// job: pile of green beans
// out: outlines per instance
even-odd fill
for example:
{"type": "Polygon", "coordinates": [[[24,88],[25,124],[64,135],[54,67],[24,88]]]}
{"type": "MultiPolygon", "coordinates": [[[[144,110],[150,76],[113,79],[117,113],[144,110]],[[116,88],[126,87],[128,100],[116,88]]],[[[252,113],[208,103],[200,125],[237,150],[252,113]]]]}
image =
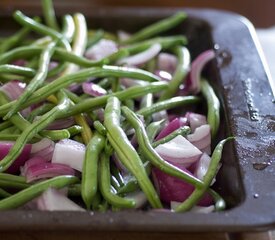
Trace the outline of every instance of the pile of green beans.
{"type": "Polygon", "coordinates": [[[64,15],[61,22],[57,21],[52,0],[42,0],[44,23],[39,17],[32,18],[19,11],[14,12],[13,18],[23,28],[0,42],[0,81],[3,86],[18,78],[25,86],[23,93],[16,99],[9,99],[7,92],[0,86],[0,140],[14,142],[9,152],[0,162],[0,209],[13,209],[23,206],[40,195],[50,187],[59,189],[68,188],[68,198],[77,199],[81,207],[94,211],[101,211],[137,208],[138,202],[131,193],[142,191],[147,199],[143,209],[154,208],[168,208],[161,200],[158,192],[152,181],[151,170],[154,166],[169,175],[191,184],[195,189],[192,194],[173,211],[182,212],[192,209],[207,191],[214,198],[216,212],[225,209],[226,205],[222,197],[209,186],[216,174],[224,145],[230,138],[220,141],[212,153],[210,166],[203,180],[199,179],[175,166],[162,158],[154,148],[168,142],[179,136],[185,137],[192,132],[189,126],[183,126],[162,139],[155,141],[157,135],[167,123],[166,119],[154,121],[153,115],[162,111],[172,111],[177,108],[184,114],[192,107],[202,110],[201,104],[206,100],[207,110],[203,110],[207,116],[207,121],[211,128],[212,139],[215,139],[219,130],[220,116],[220,103],[212,87],[205,78],[201,78],[201,90],[197,95],[177,96],[178,92],[190,70],[191,55],[187,47],[188,40],[184,35],[166,36],[166,32],[181,24],[188,16],[181,12],[146,27],[131,35],[128,39],[122,40],[115,34],[102,30],[88,30],[85,17],[80,13],[64,15]],[[55,142],[64,139],[71,139],[85,144],[85,154],[81,173],[74,176],[59,176],[28,183],[24,176],[9,174],[8,170],[28,143],[33,144],[44,138],[48,138],[55,142]],[[146,64],[136,67],[118,65],[119,60],[139,54],[149,49],[155,44],[161,46],[161,52],[173,54],[177,59],[177,65],[169,84],[153,73],[157,70],[156,56],[146,64]],[[105,39],[112,40],[118,47],[117,51],[101,59],[88,59],[85,54],[88,49],[105,39]],[[80,88],[81,84],[90,81],[105,89],[107,94],[95,97],[85,94],[80,88]],[[70,116],[76,122],[64,129],[50,130],[46,128],[57,120],[65,120],[70,116]],[[128,87],[121,85],[121,79],[139,80],[144,83],[128,87]],[[21,112],[27,108],[32,110],[27,117],[21,112]],[[15,65],[16,60],[23,60],[23,66],[15,65]],[[49,69],[52,62],[58,64],[53,69],[49,69]],[[136,139],[137,147],[131,142],[131,138],[136,139]],[[74,92],[73,87],[79,89],[74,92]],[[100,110],[104,116],[99,115],[100,110]],[[32,38],[39,35],[37,39],[32,38]]]}

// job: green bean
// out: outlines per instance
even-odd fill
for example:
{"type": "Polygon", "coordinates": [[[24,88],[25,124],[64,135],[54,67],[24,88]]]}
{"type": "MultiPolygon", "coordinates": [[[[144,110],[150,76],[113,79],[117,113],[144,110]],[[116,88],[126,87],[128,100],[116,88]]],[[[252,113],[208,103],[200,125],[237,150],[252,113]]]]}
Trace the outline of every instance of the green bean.
{"type": "Polygon", "coordinates": [[[104,116],[104,124],[107,130],[107,136],[110,143],[114,149],[118,156],[121,161],[130,172],[136,177],[139,184],[141,188],[144,192],[148,200],[153,208],[161,208],[162,205],[156,192],[150,180],[147,175],[140,158],[135,150],[129,141],[126,135],[120,126],[120,104],[119,100],[115,97],[110,97],[106,105],[104,116]]]}
{"type": "Polygon", "coordinates": [[[51,0],[42,0],[42,5],[43,13],[45,20],[46,23],[49,27],[54,29],[58,31],[59,28],[58,27],[57,21],[55,16],[55,12],[53,6],[53,4],[51,0]]]}
{"type": "Polygon", "coordinates": [[[12,126],[5,129],[1,131],[1,134],[14,134],[18,129],[16,126],[12,125],[12,126]]]}
{"type": "Polygon", "coordinates": [[[203,196],[208,189],[216,174],[218,165],[220,161],[222,155],[222,151],[225,143],[229,140],[234,139],[234,137],[227,137],[229,138],[223,140],[218,143],[213,152],[212,155],[209,167],[203,179],[203,186],[199,188],[196,188],[188,198],[175,209],[175,212],[184,212],[190,210],[203,196]]]}
{"type": "Polygon", "coordinates": [[[61,114],[66,111],[69,107],[70,101],[67,99],[65,94],[62,91],[58,93],[58,96],[60,103],[55,107],[36,121],[28,126],[22,133],[8,153],[0,162],[0,172],[2,172],[6,170],[14,161],[19,155],[23,148],[26,143],[34,137],[37,133],[43,129],[53,121],[61,114]]]}
{"type": "Polygon", "coordinates": [[[184,127],[181,127],[177,129],[165,137],[159,140],[152,143],[152,147],[155,148],[159,145],[164,144],[170,141],[176,137],[179,136],[184,136],[184,137],[189,134],[191,133],[191,131],[190,127],[186,126],[182,126],[184,127]]]}
{"type": "Polygon", "coordinates": [[[30,186],[30,184],[26,182],[26,181],[25,177],[21,176],[18,176],[10,174],[4,173],[0,173],[0,187],[5,188],[23,189],[24,189],[30,186]]]}
{"type": "Polygon", "coordinates": [[[102,135],[105,136],[107,131],[105,127],[104,126],[100,121],[97,120],[93,122],[93,125],[96,130],[102,135]]]}
{"type": "Polygon", "coordinates": [[[13,195],[3,189],[1,187],[0,190],[0,196],[1,198],[5,198],[10,196],[13,195]]]}
{"type": "Polygon", "coordinates": [[[46,190],[51,187],[57,188],[59,189],[78,182],[78,178],[77,178],[73,176],[59,176],[48,180],[42,181],[44,182],[39,182],[15,194],[0,201],[0,209],[11,209],[16,208],[23,205],[29,201],[37,197],[46,190]]]}
{"type": "Polygon", "coordinates": [[[0,133],[0,141],[16,141],[17,139],[20,135],[21,134],[14,134],[4,133],[0,133]]]}
{"type": "Polygon", "coordinates": [[[16,21],[20,24],[28,27],[32,30],[43,35],[49,36],[53,38],[55,40],[59,40],[63,47],[68,51],[72,50],[71,49],[70,45],[67,40],[68,39],[65,39],[63,35],[57,31],[48,27],[33,20],[33,19],[26,16],[20,11],[16,10],[13,16],[16,21]]]}
{"type": "Polygon", "coordinates": [[[31,96],[34,91],[42,85],[47,76],[48,70],[49,65],[51,57],[54,51],[54,48],[56,44],[56,42],[52,42],[44,49],[40,57],[39,64],[39,68],[35,76],[29,83],[26,87],[23,93],[18,98],[7,114],[3,118],[4,120],[9,118],[15,113],[19,110],[19,108],[22,104],[24,102],[31,96]]]}
{"type": "Polygon", "coordinates": [[[214,199],[215,203],[215,211],[222,211],[226,208],[226,204],[223,198],[216,192],[211,189],[209,189],[209,192],[214,199]]]}
{"type": "Polygon", "coordinates": [[[68,187],[68,195],[72,197],[77,197],[81,196],[81,184],[74,184],[68,187]]]}
{"type": "Polygon", "coordinates": [[[148,138],[150,143],[152,143],[157,135],[163,127],[165,122],[165,119],[162,120],[150,123],[147,127],[146,130],[148,138]]]}
{"type": "Polygon", "coordinates": [[[218,98],[215,93],[213,89],[207,81],[208,80],[202,79],[201,82],[201,91],[204,98],[206,99],[207,103],[208,112],[207,113],[207,121],[209,124],[211,129],[211,133],[212,139],[214,139],[218,131],[220,123],[220,103],[218,98]]]}
{"type": "MultiPolygon", "coordinates": [[[[33,104],[45,99],[52,94],[59,90],[68,86],[73,83],[81,82],[92,76],[97,77],[113,76],[116,77],[128,77],[137,78],[146,81],[157,81],[160,79],[158,77],[152,74],[145,71],[122,67],[104,66],[101,68],[98,67],[81,70],[76,73],[61,77],[52,82],[33,93],[33,95],[21,106],[19,110],[23,109],[33,104]]],[[[120,96],[120,95],[129,97],[126,95],[137,91],[137,89],[144,90],[144,94],[151,92],[158,91],[163,89],[168,85],[165,83],[161,83],[140,87],[136,87],[136,89],[132,88],[123,92],[123,91],[113,94],[120,96]]],[[[0,107],[0,115],[5,114],[13,105],[17,101],[14,101],[1,106],[0,107]]],[[[91,102],[102,102],[103,99],[103,106],[106,102],[108,95],[102,97],[94,98],[91,102]]],[[[84,105],[88,103],[92,99],[88,99],[80,103],[79,104],[84,105]]],[[[72,108],[73,109],[79,109],[78,104],[72,108]]]]}
{"type": "Polygon", "coordinates": [[[150,142],[146,133],[146,131],[142,123],[138,117],[137,118],[136,114],[129,109],[123,105],[122,110],[123,114],[130,123],[135,130],[136,135],[139,145],[140,149],[141,147],[142,152],[151,163],[162,171],[172,176],[174,176],[187,182],[197,187],[202,187],[203,185],[202,181],[201,181],[190,174],[187,173],[183,171],[177,167],[162,159],[159,154],[155,151],[150,143],[150,142]]]}
{"type": "Polygon", "coordinates": [[[88,38],[87,47],[88,48],[92,47],[94,45],[100,41],[104,36],[104,31],[101,29],[100,29],[96,31],[92,37],[88,38]]]}
{"type": "Polygon", "coordinates": [[[126,40],[120,43],[124,44],[128,44],[133,43],[149,38],[158,34],[166,31],[174,27],[183,21],[187,16],[185,13],[181,12],[178,13],[170,17],[155,23],[144,28],[131,36],[126,40]]]}
{"type": "Polygon", "coordinates": [[[90,209],[92,202],[97,191],[98,185],[98,177],[97,173],[98,169],[98,162],[99,156],[103,149],[105,144],[105,138],[101,135],[97,133],[96,132],[88,144],[85,153],[85,159],[83,164],[82,173],[81,192],[82,198],[85,203],[87,208],[90,209]]]}
{"type": "Polygon", "coordinates": [[[110,55],[106,58],[107,63],[105,64],[112,64],[119,60],[119,59],[129,56],[129,52],[128,50],[124,48],[120,48],[118,51],[110,55]]]}
{"type": "Polygon", "coordinates": [[[175,73],[174,73],[172,78],[169,82],[168,89],[162,93],[162,94],[159,100],[160,101],[171,98],[171,97],[175,96],[178,91],[180,86],[184,81],[186,76],[189,71],[190,65],[190,54],[187,48],[180,46],[176,47],[175,48],[175,52],[177,56],[178,61],[175,73]]]}
{"type": "Polygon", "coordinates": [[[133,200],[120,197],[112,192],[111,190],[110,177],[111,179],[110,172],[110,163],[109,156],[105,153],[103,152],[100,157],[99,170],[100,174],[99,187],[102,195],[107,202],[113,206],[120,208],[134,208],[136,204],[133,200]]]}
{"type": "Polygon", "coordinates": [[[73,136],[78,134],[82,132],[83,128],[81,126],[77,125],[74,125],[66,129],[70,134],[70,136],[73,136]]]}
{"type": "Polygon", "coordinates": [[[128,193],[133,192],[139,189],[139,186],[137,181],[134,177],[133,179],[129,181],[123,186],[119,189],[117,193],[120,194],[124,194],[128,193]]]}
{"type": "Polygon", "coordinates": [[[158,102],[149,107],[143,108],[137,111],[136,113],[145,117],[152,115],[154,113],[159,112],[163,110],[167,110],[172,109],[177,107],[182,106],[193,104],[196,104],[200,102],[200,98],[195,96],[179,96],[169,99],[165,100],[160,102],[158,102]]]}
{"type": "MultiPolygon", "coordinates": [[[[135,98],[141,96],[142,96],[148,93],[152,93],[160,91],[166,88],[167,84],[163,82],[157,82],[159,83],[154,83],[143,86],[134,86],[124,90],[108,95],[102,96],[95,98],[91,98],[83,101],[71,107],[67,113],[62,117],[67,117],[72,116],[81,112],[91,111],[104,106],[106,103],[108,98],[112,96],[114,96],[118,98],[122,101],[129,99],[135,98]]],[[[0,107],[0,112],[1,110],[1,105],[0,107]]]]}
{"type": "Polygon", "coordinates": [[[71,137],[70,131],[66,129],[63,129],[59,130],[46,130],[40,131],[40,135],[44,137],[46,137],[52,140],[52,141],[56,141],[64,139],[67,139],[71,137]]]}
{"type": "MultiPolygon", "coordinates": [[[[92,61],[82,57],[78,56],[75,54],[62,49],[63,48],[55,48],[55,52],[54,53],[53,58],[58,60],[63,61],[74,63],[80,65],[78,66],[87,67],[100,66],[109,62],[108,57],[98,61],[92,61]]],[[[24,47],[19,47],[12,50],[1,55],[0,58],[0,64],[5,64],[10,62],[16,59],[33,57],[38,55],[42,52],[44,48],[40,46],[22,46],[24,47]]]]}
{"type": "Polygon", "coordinates": [[[36,71],[34,69],[26,67],[17,66],[15,65],[5,64],[0,66],[0,74],[4,74],[2,73],[8,74],[6,73],[10,74],[21,75],[21,76],[32,77],[35,75],[36,71]]]}
{"type": "Polygon", "coordinates": [[[75,31],[75,27],[73,17],[67,14],[63,17],[63,29],[62,34],[70,43],[72,39],[75,31]]]}
{"type": "Polygon", "coordinates": [[[175,46],[182,45],[186,45],[187,43],[187,38],[181,35],[180,36],[160,37],[154,38],[147,40],[131,45],[124,47],[121,49],[126,49],[129,53],[131,55],[144,51],[149,48],[154,44],[159,43],[161,46],[161,48],[163,51],[168,50],[175,47],[175,46]]]}
{"type": "Polygon", "coordinates": [[[66,69],[68,63],[66,62],[62,62],[64,63],[58,63],[58,65],[52,69],[48,71],[47,77],[50,78],[60,74],[62,72],[66,69]]]}

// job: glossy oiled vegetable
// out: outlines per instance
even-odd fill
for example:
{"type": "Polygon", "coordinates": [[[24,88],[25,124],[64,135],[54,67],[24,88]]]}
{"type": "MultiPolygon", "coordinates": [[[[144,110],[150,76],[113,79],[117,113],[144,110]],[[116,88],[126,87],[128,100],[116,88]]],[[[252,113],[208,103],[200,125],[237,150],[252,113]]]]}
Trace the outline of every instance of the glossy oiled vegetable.
{"type": "Polygon", "coordinates": [[[104,29],[90,29],[84,14],[78,13],[55,17],[54,4],[51,0],[42,0],[43,18],[32,18],[18,10],[13,14],[14,20],[23,28],[0,42],[0,118],[0,209],[12,209],[27,205],[32,208],[42,210],[64,210],[71,206],[71,210],[106,211],[110,210],[117,211],[134,208],[145,210],[158,209],[169,209],[176,212],[184,212],[202,203],[218,212],[226,208],[226,201],[211,187],[222,160],[222,148],[228,139],[220,141],[212,153],[211,139],[217,142],[220,118],[220,103],[214,89],[201,73],[206,64],[215,57],[215,52],[211,49],[201,54],[193,60],[193,49],[188,49],[188,38],[183,35],[169,35],[172,29],[180,25],[189,16],[181,12],[138,29],[133,33],[124,32],[123,22],[118,32],[109,32],[104,29]]]}

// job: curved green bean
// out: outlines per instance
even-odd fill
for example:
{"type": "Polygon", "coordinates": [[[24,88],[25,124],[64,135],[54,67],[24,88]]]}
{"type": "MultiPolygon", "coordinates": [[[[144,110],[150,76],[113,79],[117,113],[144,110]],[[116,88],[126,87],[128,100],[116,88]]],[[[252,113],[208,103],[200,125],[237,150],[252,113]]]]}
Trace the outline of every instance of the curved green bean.
{"type": "Polygon", "coordinates": [[[23,205],[29,201],[37,197],[46,190],[51,187],[57,188],[59,189],[78,182],[80,180],[79,179],[73,176],[59,176],[51,179],[36,183],[25,189],[21,191],[16,193],[11,196],[4,199],[0,200],[0,209],[11,209],[16,208],[23,205]]]}
{"type": "Polygon", "coordinates": [[[222,155],[222,151],[225,143],[229,140],[234,139],[234,137],[227,137],[229,138],[223,140],[218,143],[213,152],[212,155],[210,164],[206,173],[203,180],[203,187],[199,188],[196,188],[190,196],[182,203],[175,209],[175,212],[184,212],[190,210],[203,196],[208,189],[212,181],[216,174],[218,165],[220,161],[222,155]]]}
{"type": "Polygon", "coordinates": [[[43,13],[45,20],[46,24],[51,28],[58,31],[59,28],[58,27],[57,21],[55,16],[55,12],[53,6],[52,0],[42,0],[42,5],[43,13]]]}
{"type": "Polygon", "coordinates": [[[129,38],[121,43],[122,44],[128,44],[143,40],[151,37],[158,34],[166,31],[174,27],[184,20],[188,16],[183,12],[179,12],[179,13],[160,21],[146,27],[134,34],[129,38]]]}
{"type": "Polygon", "coordinates": [[[0,65],[0,74],[4,73],[5,74],[11,74],[18,75],[22,76],[31,77],[35,76],[36,72],[34,69],[28,67],[24,67],[8,64],[3,64],[5,65],[0,65]]]}
{"type": "Polygon", "coordinates": [[[201,90],[202,94],[206,100],[207,102],[207,106],[208,110],[207,115],[207,121],[209,124],[211,129],[211,133],[212,139],[214,139],[218,131],[220,123],[220,104],[219,100],[210,84],[204,79],[202,79],[201,82],[201,90]]]}
{"type": "Polygon", "coordinates": [[[90,209],[93,200],[97,191],[98,185],[98,166],[99,156],[103,149],[105,145],[105,137],[97,133],[95,133],[88,144],[85,153],[85,157],[82,170],[81,192],[81,194],[82,198],[85,203],[87,208],[90,209]]]}

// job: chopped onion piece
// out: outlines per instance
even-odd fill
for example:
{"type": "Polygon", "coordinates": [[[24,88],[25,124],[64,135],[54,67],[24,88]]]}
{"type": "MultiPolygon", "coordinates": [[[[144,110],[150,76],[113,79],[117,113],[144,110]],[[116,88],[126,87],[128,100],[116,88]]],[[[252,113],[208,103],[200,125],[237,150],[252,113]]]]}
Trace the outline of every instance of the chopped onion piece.
{"type": "Polygon", "coordinates": [[[23,167],[21,167],[21,174],[22,176],[26,176],[26,173],[29,167],[30,168],[32,166],[47,162],[47,160],[40,156],[36,156],[34,157],[33,157],[26,161],[23,167]]]}
{"type": "Polygon", "coordinates": [[[161,70],[156,70],[154,73],[155,75],[160,77],[161,80],[168,82],[172,79],[172,75],[168,72],[161,70]]]}
{"type": "Polygon", "coordinates": [[[35,157],[41,157],[45,159],[46,161],[50,161],[52,158],[55,145],[55,143],[51,140],[47,138],[43,138],[42,140],[32,145],[31,153],[30,157],[32,158],[35,157]]]}
{"type": "Polygon", "coordinates": [[[177,117],[175,118],[163,129],[162,130],[158,135],[156,138],[156,140],[160,140],[160,139],[165,137],[174,131],[183,126],[186,126],[187,124],[187,119],[185,119],[187,118],[177,117]]]}
{"type": "Polygon", "coordinates": [[[86,82],[82,84],[82,86],[83,92],[87,94],[95,97],[102,96],[107,94],[107,91],[103,88],[96,84],[92,82],[86,82]]]}
{"type": "Polygon", "coordinates": [[[37,206],[39,210],[48,211],[85,211],[85,210],[68,198],[58,190],[52,188],[48,188],[37,200],[37,206]]]}
{"type": "Polygon", "coordinates": [[[211,138],[210,125],[206,124],[205,125],[201,125],[201,126],[196,128],[194,132],[194,133],[187,135],[187,139],[195,146],[202,151],[202,150],[209,149],[209,148],[211,144],[211,138]]]}
{"type": "Polygon", "coordinates": [[[100,60],[118,51],[118,49],[117,45],[114,41],[106,39],[101,39],[98,43],[88,49],[85,54],[86,58],[93,60],[100,60]]]}
{"type": "MultiPolygon", "coordinates": [[[[24,165],[27,160],[29,159],[32,146],[30,145],[32,144],[26,144],[20,154],[15,160],[12,164],[6,171],[8,173],[15,174],[19,172],[20,171],[20,167],[24,165]]],[[[1,160],[7,155],[14,144],[14,142],[2,141],[0,143],[0,160],[1,160]]]]}
{"type": "Polygon", "coordinates": [[[147,62],[156,56],[161,50],[161,45],[158,43],[154,44],[151,47],[144,51],[135,55],[134,55],[127,57],[124,58],[118,61],[118,64],[126,64],[129,66],[137,66],[143,64],[147,62]]]}
{"type": "Polygon", "coordinates": [[[203,180],[204,177],[207,172],[208,169],[211,161],[210,155],[209,157],[205,152],[201,157],[196,165],[196,168],[194,172],[194,176],[201,180],[203,180]]]}
{"type": "Polygon", "coordinates": [[[118,30],[117,34],[118,36],[119,41],[123,42],[124,41],[130,38],[131,34],[122,30],[118,30]]]}
{"type": "Polygon", "coordinates": [[[57,130],[61,129],[68,128],[75,124],[75,121],[73,117],[69,117],[65,119],[60,119],[56,120],[47,126],[47,129],[50,130],[57,130]]]}
{"type": "Polygon", "coordinates": [[[177,59],[174,55],[167,53],[160,53],[158,56],[157,63],[159,71],[160,70],[165,71],[171,74],[173,74],[175,72],[177,65],[178,60],[177,59]]]}
{"type": "Polygon", "coordinates": [[[192,131],[193,132],[194,132],[196,128],[202,125],[207,124],[207,120],[205,115],[195,113],[191,112],[187,112],[186,115],[186,117],[190,125],[190,127],[192,131]]]}
{"type": "Polygon", "coordinates": [[[82,168],[85,154],[85,145],[76,141],[69,139],[65,139],[56,143],[53,155],[52,162],[54,163],[58,163],[67,165],[74,169],[75,169],[82,172],[82,168]]]}
{"type": "Polygon", "coordinates": [[[49,178],[62,175],[75,175],[75,170],[68,166],[63,164],[46,162],[41,162],[43,163],[36,164],[31,166],[27,168],[25,168],[25,172],[26,180],[27,182],[31,182],[37,180],[47,178],[49,178]]]}
{"type": "Polygon", "coordinates": [[[166,143],[158,145],[155,149],[157,153],[167,161],[173,163],[181,164],[183,166],[187,167],[194,163],[194,162],[198,161],[202,153],[199,149],[192,144],[185,138],[184,137],[179,135],[170,141],[166,143]]]}

